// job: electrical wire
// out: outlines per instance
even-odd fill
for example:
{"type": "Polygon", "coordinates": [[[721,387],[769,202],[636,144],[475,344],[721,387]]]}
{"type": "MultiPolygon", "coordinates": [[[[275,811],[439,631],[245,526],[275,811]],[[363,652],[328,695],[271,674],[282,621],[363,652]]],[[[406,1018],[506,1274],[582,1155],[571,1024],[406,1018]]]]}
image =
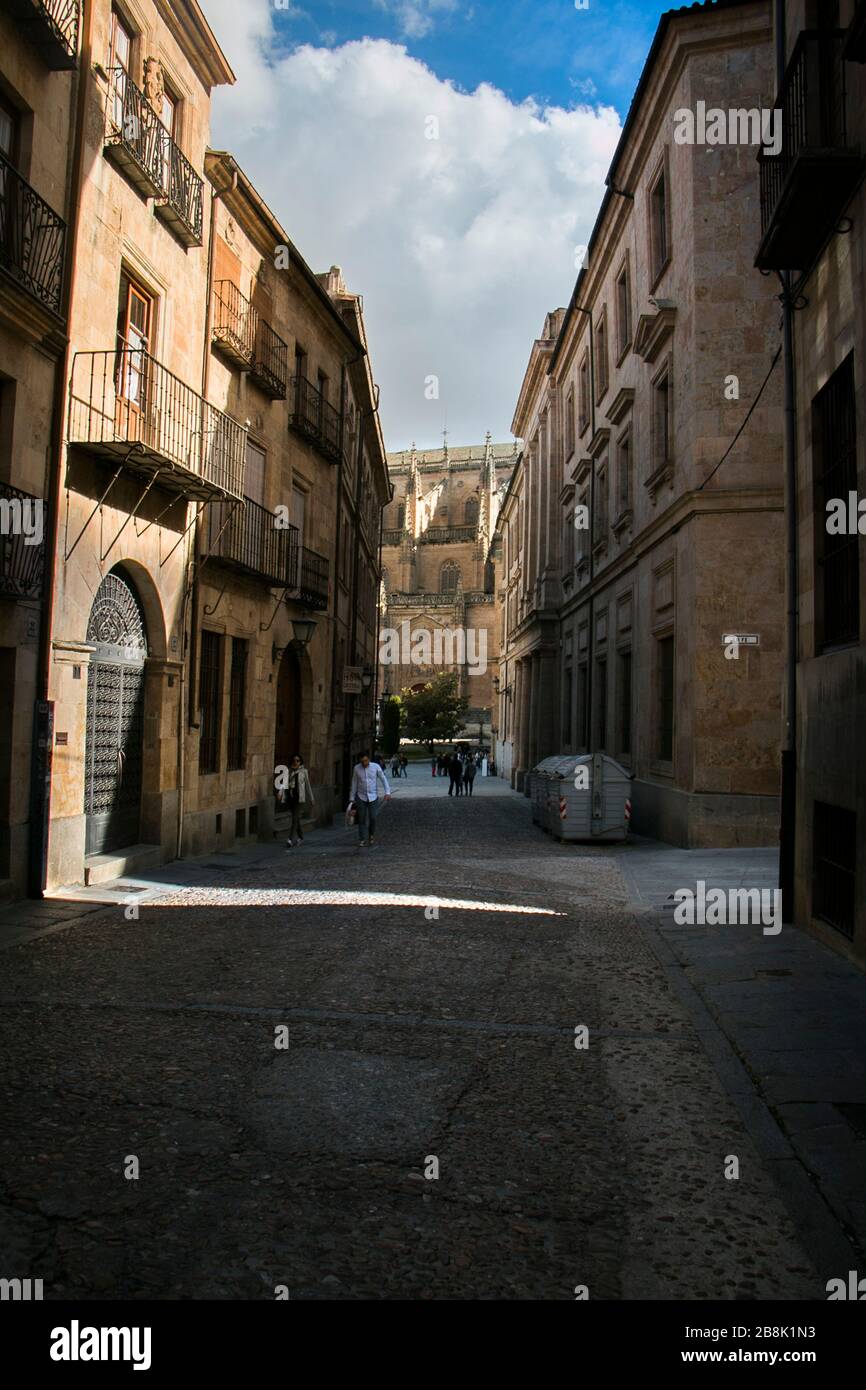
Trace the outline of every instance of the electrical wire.
{"type": "Polygon", "coordinates": [[[766,386],[779,360],[782,351],[781,344],[776,352],[769,369],[760,388],[745,417],[731,442],[722,457],[696,490],[701,491],[715,474],[724,462],[734,447],[747,424],[753,412],[760,400],[766,386]]]}

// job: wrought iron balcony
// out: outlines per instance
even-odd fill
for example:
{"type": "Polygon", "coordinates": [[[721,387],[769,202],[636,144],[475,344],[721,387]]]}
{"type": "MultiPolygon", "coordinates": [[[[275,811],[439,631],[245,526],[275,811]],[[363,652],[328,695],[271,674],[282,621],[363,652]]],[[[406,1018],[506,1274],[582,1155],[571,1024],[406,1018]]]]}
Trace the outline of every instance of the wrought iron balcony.
{"type": "Polygon", "coordinates": [[[759,151],[761,223],[762,235],[755,262],[757,268],[803,270],[810,265],[841,216],[862,172],[863,160],[859,146],[848,134],[846,66],[841,55],[846,31],[801,31],[784,76],[775,107],[781,112],[781,148],[778,154],[759,151]]]}
{"type": "Polygon", "coordinates": [[[163,150],[163,182],[165,197],[155,208],[157,215],[166,223],[185,246],[201,246],[203,241],[203,182],[168,132],[163,128],[162,142],[163,150]]]}
{"type": "Polygon", "coordinates": [[[0,482],[0,595],[29,599],[39,599],[42,593],[45,551],[45,536],[47,525],[47,503],[4,482],[0,482]]]}
{"type": "Polygon", "coordinates": [[[223,280],[215,284],[212,338],[215,349],[231,363],[248,372],[257,385],[274,399],[285,399],[288,376],[288,346],[259,315],[256,309],[231,281],[223,280]]]}
{"type": "Polygon", "coordinates": [[[261,578],[267,585],[293,590],[298,586],[299,549],[297,528],[293,526],[277,527],[277,515],[247,497],[243,506],[228,501],[212,503],[208,508],[204,536],[205,547],[212,559],[261,578]]]}
{"type": "Polygon", "coordinates": [[[2,0],[2,5],[18,22],[27,39],[40,53],[49,70],[71,70],[77,66],[80,13],[80,0],[2,0]]]}
{"type": "Polygon", "coordinates": [[[121,67],[110,70],[106,118],[106,153],[144,196],[163,199],[167,194],[164,143],[167,132],[142,92],[121,67]]]}
{"type": "Polygon", "coordinates": [[[325,400],[321,392],[303,376],[292,377],[293,408],[289,424],[331,462],[340,462],[342,430],[340,413],[325,400]]]}
{"type": "Polygon", "coordinates": [[[69,443],[86,448],[91,453],[112,456],[134,471],[159,472],[159,484],[192,497],[210,499],[215,493],[243,498],[247,429],[213,406],[143,350],[123,346],[113,351],[77,353],[73,360],[69,415],[69,443]]]}
{"type": "Polygon", "coordinates": [[[41,304],[55,313],[60,313],[66,249],[66,227],[64,222],[44,201],[4,157],[0,154],[0,269],[41,304]]]}
{"type": "Polygon", "coordinates": [[[327,558],[305,547],[301,547],[297,597],[304,606],[321,611],[327,610],[329,593],[329,564],[327,558]]]}

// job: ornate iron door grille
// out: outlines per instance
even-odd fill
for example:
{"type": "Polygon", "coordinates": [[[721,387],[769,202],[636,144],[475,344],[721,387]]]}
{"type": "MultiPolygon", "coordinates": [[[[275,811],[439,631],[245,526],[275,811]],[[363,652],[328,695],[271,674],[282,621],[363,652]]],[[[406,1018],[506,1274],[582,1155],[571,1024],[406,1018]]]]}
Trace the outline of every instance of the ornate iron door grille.
{"type": "Polygon", "coordinates": [[[86,854],[95,854],[135,843],[139,837],[143,747],[145,658],[147,651],[144,617],[134,591],[120,575],[112,572],[103,580],[95,598],[88,625],[87,640],[97,645],[88,670],[85,782],[86,854]]]}

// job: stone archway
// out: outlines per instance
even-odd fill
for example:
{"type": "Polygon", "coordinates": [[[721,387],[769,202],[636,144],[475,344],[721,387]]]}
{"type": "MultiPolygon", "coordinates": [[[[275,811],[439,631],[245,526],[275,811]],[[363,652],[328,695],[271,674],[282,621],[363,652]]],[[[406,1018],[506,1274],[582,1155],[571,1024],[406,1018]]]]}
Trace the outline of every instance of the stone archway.
{"type": "Polygon", "coordinates": [[[95,647],[88,669],[84,803],[86,822],[85,851],[87,855],[111,851],[137,842],[140,836],[145,692],[145,662],[148,655],[147,624],[136,586],[122,570],[115,568],[101,582],[91,608],[86,637],[95,647]]]}

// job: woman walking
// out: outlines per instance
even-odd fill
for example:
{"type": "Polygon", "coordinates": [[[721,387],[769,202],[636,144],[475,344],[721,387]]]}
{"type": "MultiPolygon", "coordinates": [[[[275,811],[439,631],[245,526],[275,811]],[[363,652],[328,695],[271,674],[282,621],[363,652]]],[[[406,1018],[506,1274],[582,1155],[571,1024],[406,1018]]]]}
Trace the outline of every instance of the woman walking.
{"type": "Polygon", "coordinates": [[[286,845],[287,849],[300,844],[303,839],[303,833],[301,827],[301,813],[304,808],[314,809],[314,800],[309,775],[300,755],[296,754],[291,758],[286,791],[286,804],[291,814],[290,833],[286,845]]]}
{"type": "Polygon", "coordinates": [[[361,847],[374,844],[376,819],[380,808],[384,801],[390,800],[390,787],[383,769],[376,763],[371,761],[368,754],[363,754],[353,770],[351,789],[351,799],[354,803],[358,814],[359,843],[361,847]]]}

